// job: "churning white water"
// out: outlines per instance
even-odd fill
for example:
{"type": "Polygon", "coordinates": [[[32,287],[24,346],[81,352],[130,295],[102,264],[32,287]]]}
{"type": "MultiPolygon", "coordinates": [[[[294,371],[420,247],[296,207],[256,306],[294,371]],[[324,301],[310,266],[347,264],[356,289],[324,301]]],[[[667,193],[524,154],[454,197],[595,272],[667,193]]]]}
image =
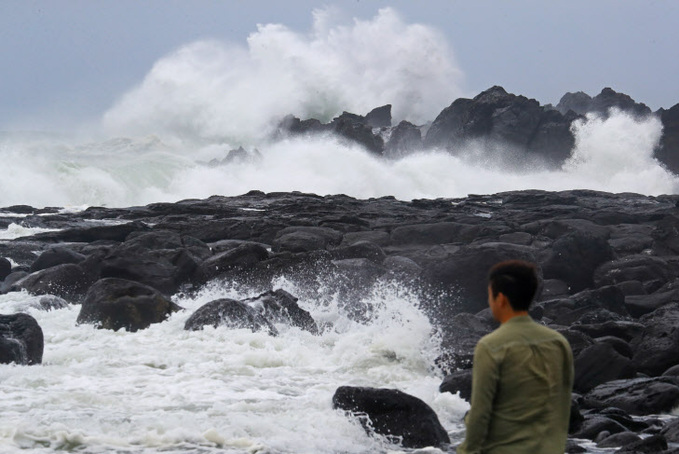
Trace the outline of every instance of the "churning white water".
{"type": "MultiPolygon", "coordinates": [[[[456,396],[437,392],[442,377],[431,368],[438,346],[427,318],[418,310],[417,301],[408,291],[393,284],[376,287],[363,303],[372,305],[371,319],[363,324],[350,320],[338,306],[330,290],[319,299],[299,301],[325,330],[318,336],[279,325],[280,337],[224,328],[184,331],[183,326],[190,313],[213,298],[253,296],[246,291],[213,284],[196,297],[175,296],[175,301],[187,309],[166,321],[135,333],[98,330],[89,325],[75,326],[79,306],[46,312],[33,308],[36,298],[19,292],[0,296],[2,312],[26,311],[37,319],[46,335],[43,365],[33,366],[0,365],[0,453],[68,451],[90,453],[106,452],[135,453],[177,452],[188,453],[230,452],[237,453],[345,453],[396,452],[399,448],[382,439],[368,437],[359,424],[332,408],[331,399],[337,387],[345,385],[398,388],[422,399],[434,408],[445,428],[459,438],[461,417],[469,406],[456,396]]],[[[300,290],[283,278],[277,283],[293,293],[300,290]]]]}

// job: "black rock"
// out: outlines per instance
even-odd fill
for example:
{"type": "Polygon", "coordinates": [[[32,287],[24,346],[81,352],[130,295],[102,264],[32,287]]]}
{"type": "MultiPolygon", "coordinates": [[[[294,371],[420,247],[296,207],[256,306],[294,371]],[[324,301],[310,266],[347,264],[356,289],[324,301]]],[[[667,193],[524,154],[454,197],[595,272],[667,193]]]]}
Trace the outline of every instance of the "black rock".
{"type": "Polygon", "coordinates": [[[221,298],[210,302],[202,306],[193,313],[185,323],[184,329],[192,331],[202,330],[206,326],[210,326],[214,327],[225,326],[232,329],[239,329],[244,328],[249,329],[253,332],[266,331],[273,336],[278,335],[278,332],[274,326],[256,310],[243,302],[227,298],[221,298]]]}
{"type": "Polygon", "coordinates": [[[387,128],[391,127],[392,118],[391,113],[392,104],[387,104],[376,108],[370,111],[365,117],[365,124],[371,128],[387,128]]]}
{"type": "Polygon", "coordinates": [[[235,247],[215,255],[202,262],[198,267],[195,273],[194,279],[202,283],[219,276],[230,270],[247,268],[252,266],[269,258],[269,253],[263,246],[257,243],[248,242],[244,242],[235,247]]]}
{"type": "Polygon", "coordinates": [[[81,262],[86,258],[84,255],[64,247],[56,247],[45,250],[31,265],[30,271],[33,272],[49,268],[58,265],[69,263],[77,264],[81,262]]]}
{"type": "Polygon", "coordinates": [[[599,415],[591,414],[586,416],[579,429],[576,433],[571,435],[575,438],[583,438],[593,440],[601,433],[605,431],[609,434],[614,434],[628,431],[623,425],[612,419],[599,415]]]}
{"type": "Polygon", "coordinates": [[[675,443],[679,443],[679,419],[674,419],[668,423],[662,428],[661,433],[666,439],[668,442],[675,443]]]}
{"type": "Polygon", "coordinates": [[[604,343],[597,343],[583,350],[575,359],[575,369],[574,390],[578,392],[585,393],[597,386],[603,383],[614,380],[621,379],[632,378],[636,371],[634,365],[630,359],[619,354],[610,344],[604,343]]]}
{"type": "Polygon", "coordinates": [[[420,128],[406,121],[401,121],[392,131],[388,141],[385,146],[384,156],[395,158],[404,156],[418,150],[422,149],[422,136],[420,128]]]}
{"type": "Polygon", "coordinates": [[[450,440],[447,433],[440,423],[436,414],[426,403],[415,397],[394,389],[367,388],[343,386],[337,389],[333,397],[333,408],[344,410],[358,417],[368,434],[373,431],[407,448],[421,448],[430,446],[441,447],[449,444],[450,440]]]}
{"type": "Polygon", "coordinates": [[[65,299],[70,302],[80,302],[89,288],[96,281],[97,277],[88,270],[77,264],[67,263],[32,273],[13,284],[12,289],[23,289],[34,295],[54,295],[65,299]]]}
{"type": "Polygon", "coordinates": [[[663,128],[663,133],[660,144],[655,153],[655,157],[671,171],[676,174],[679,174],[679,103],[666,110],[662,109],[659,113],[663,128]]]}
{"type": "Polygon", "coordinates": [[[273,243],[273,250],[276,252],[286,251],[293,252],[308,252],[316,250],[324,250],[330,245],[338,245],[341,241],[342,237],[341,233],[329,228],[319,227],[288,227],[278,232],[277,237],[273,243]]]}
{"type": "Polygon", "coordinates": [[[659,414],[669,412],[679,404],[679,382],[673,377],[660,377],[656,378],[638,378],[612,381],[597,386],[583,397],[583,405],[590,408],[597,408],[616,407],[634,415],[640,415],[659,414]]]}
{"type": "Polygon", "coordinates": [[[37,321],[31,316],[27,314],[20,313],[11,315],[0,315],[0,363],[4,364],[13,363],[24,365],[40,364],[42,361],[44,346],[44,339],[43,332],[37,321]]]}
{"type": "Polygon", "coordinates": [[[4,280],[11,272],[12,268],[11,262],[7,259],[3,257],[0,257],[0,281],[4,280]]]}
{"type": "Polygon", "coordinates": [[[666,450],[668,447],[667,441],[663,435],[653,435],[651,436],[629,444],[621,448],[617,453],[632,454],[654,454],[666,450]]]}
{"type": "Polygon", "coordinates": [[[173,313],[181,309],[179,306],[164,297],[160,292],[153,288],[137,282],[115,278],[106,278],[98,281],[91,286],[84,298],[80,312],[77,319],[77,324],[94,324],[97,328],[110,329],[116,331],[122,328],[132,332],[147,328],[154,323],[159,323],[165,320],[173,313]]]}
{"type": "Polygon", "coordinates": [[[471,398],[472,384],[472,369],[463,369],[454,372],[446,376],[439,387],[440,393],[449,392],[453,394],[459,393],[459,397],[469,402],[471,398]]]}
{"type": "Polygon", "coordinates": [[[634,432],[627,431],[611,435],[605,438],[601,441],[597,443],[597,447],[602,448],[623,447],[635,442],[636,442],[642,439],[634,432]]]}
{"type": "Polygon", "coordinates": [[[297,303],[298,299],[286,291],[281,289],[266,292],[256,297],[245,299],[243,302],[254,308],[265,318],[273,323],[282,323],[291,325],[310,332],[313,334],[318,334],[318,328],[313,318],[309,312],[301,308],[297,303]]]}
{"type": "Polygon", "coordinates": [[[634,352],[633,360],[638,370],[652,376],[659,375],[672,366],[679,364],[679,327],[679,303],[673,303],[644,316],[639,320],[645,327],[642,332],[631,341],[631,346],[634,352]]]}

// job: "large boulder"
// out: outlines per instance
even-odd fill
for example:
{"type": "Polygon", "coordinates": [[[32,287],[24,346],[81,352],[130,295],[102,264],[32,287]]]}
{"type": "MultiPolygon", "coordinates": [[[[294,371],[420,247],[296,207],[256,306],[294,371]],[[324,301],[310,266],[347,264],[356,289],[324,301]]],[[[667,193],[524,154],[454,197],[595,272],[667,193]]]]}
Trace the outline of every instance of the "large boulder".
{"type": "Polygon", "coordinates": [[[214,327],[225,326],[232,329],[249,329],[253,332],[264,331],[273,336],[278,334],[277,329],[264,317],[255,309],[249,305],[243,302],[227,298],[221,298],[210,302],[202,306],[193,313],[186,322],[184,328],[185,330],[194,331],[201,330],[206,326],[210,326],[214,327]]]}
{"type": "Polygon", "coordinates": [[[384,153],[386,157],[397,158],[421,149],[422,147],[422,136],[420,128],[406,121],[401,121],[391,132],[388,142],[386,143],[384,153]]]}
{"type": "Polygon", "coordinates": [[[640,321],[645,327],[642,332],[633,339],[630,344],[634,352],[633,360],[636,366],[640,371],[653,376],[660,375],[669,368],[679,363],[679,317],[679,303],[674,303],[663,307],[642,317],[640,321]]]}
{"type": "Polygon", "coordinates": [[[473,354],[476,345],[480,338],[492,331],[492,325],[485,320],[477,315],[466,313],[461,313],[451,317],[439,318],[437,323],[441,334],[441,354],[436,360],[437,366],[445,372],[449,374],[461,369],[468,369],[472,367],[473,354]]]}
{"type": "Polygon", "coordinates": [[[426,403],[419,399],[395,389],[387,389],[343,386],[337,389],[333,397],[333,408],[343,410],[357,416],[368,433],[372,431],[400,444],[406,448],[442,447],[450,443],[449,436],[440,423],[436,414],[426,403]]]}
{"type": "Polygon", "coordinates": [[[154,323],[159,323],[165,320],[173,313],[181,309],[180,307],[165,297],[156,289],[137,282],[115,278],[104,278],[92,285],[85,296],[77,320],[77,324],[94,324],[97,328],[110,329],[116,331],[122,328],[132,332],[147,328],[154,323]]]}
{"type": "Polygon", "coordinates": [[[313,334],[318,334],[318,328],[313,318],[309,312],[301,308],[297,303],[298,299],[281,288],[263,293],[258,296],[243,300],[243,302],[254,308],[266,319],[273,323],[280,323],[290,325],[312,333],[313,334]]]}
{"type": "Polygon", "coordinates": [[[33,317],[27,314],[19,313],[11,315],[0,315],[0,363],[4,364],[13,363],[21,365],[41,364],[42,360],[44,347],[44,339],[43,332],[37,321],[33,317]]]}

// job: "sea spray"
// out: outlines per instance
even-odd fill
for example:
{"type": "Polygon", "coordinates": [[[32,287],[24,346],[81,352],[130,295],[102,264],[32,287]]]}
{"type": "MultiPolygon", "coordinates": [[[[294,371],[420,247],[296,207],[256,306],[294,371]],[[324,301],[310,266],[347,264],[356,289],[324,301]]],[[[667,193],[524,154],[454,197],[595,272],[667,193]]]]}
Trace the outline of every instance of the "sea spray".
{"type": "Polygon", "coordinates": [[[417,24],[406,24],[392,8],[384,8],[371,20],[356,20],[348,25],[333,23],[331,9],[315,10],[313,29],[307,34],[296,32],[280,24],[259,25],[258,30],[249,36],[246,48],[233,43],[202,41],[189,44],[157,62],[140,85],[129,92],[104,116],[104,127],[109,134],[124,135],[155,134],[177,136],[187,140],[206,139],[211,141],[252,142],[267,136],[281,119],[288,114],[327,121],[344,110],[364,114],[375,107],[392,103],[395,119],[421,123],[433,119],[448,103],[464,94],[460,87],[462,75],[443,36],[433,28],[417,24]]]}
{"type": "MultiPolygon", "coordinates": [[[[393,283],[384,283],[366,291],[365,300],[375,308],[369,320],[354,321],[340,308],[324,302],[335,301],[332,285],[322,288],[320,302],[300,298],[300,304],[319,320],[333,321],[319,337],[291,327],[281,327],[279,337],[242,330],[209,327],[201,331],[183,331],[183,324],[191,313],[206,302],[219,297],[253,297],[252,290],[214,282],[195,295],[175,295],[174,300],[187,309],[166,321],[135,333],[94,329],[89,325],[75,326],[79,306],[46,312],[34,309],[33,298],[23,292],[0,296],[0,302],[6,311],[26,311],[38,320],[45,334],[44,364],[32,367],[0,366],[0,381],[3,385],[3,418],[0,422],[0,451],[12,453],[31,448],[32,452],[52,452],[62,449],[76,449],[80,452],[100,452],[106,450],[129,453],[180,452],[200,453],[291,452],[350,453],[383,452],[394,450],[382,439],[368,437],[357,423],[331,407],[331,396],[339,385],[395,387],[423,399],[435,409],[445,427],[457,434],[461,429],[460,418],[469,406],[454,395],[440,396],[437,389],[442,377],[431,365],[431,357],[438,353],[431,326],[419,309],[415,295],[393,283]]],[[[289,291],[305,294],[292,280],[282,276],[276,281],[289,291]]]]}

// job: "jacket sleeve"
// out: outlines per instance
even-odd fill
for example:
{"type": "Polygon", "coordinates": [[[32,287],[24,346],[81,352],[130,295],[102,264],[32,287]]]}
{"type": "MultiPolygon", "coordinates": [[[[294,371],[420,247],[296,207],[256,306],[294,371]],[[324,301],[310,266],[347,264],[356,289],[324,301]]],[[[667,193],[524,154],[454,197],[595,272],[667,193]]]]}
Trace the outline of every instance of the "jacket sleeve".
{"type": "Polygon", "coordinates": [[[465,417],[466,430],[465,441],[457,447],[457,454],[473,454],[480,453],[488,433],[499,376],[499,366],[486,346],[478,342],[474,353],[472,383],[471,408],[465,417]]]}

